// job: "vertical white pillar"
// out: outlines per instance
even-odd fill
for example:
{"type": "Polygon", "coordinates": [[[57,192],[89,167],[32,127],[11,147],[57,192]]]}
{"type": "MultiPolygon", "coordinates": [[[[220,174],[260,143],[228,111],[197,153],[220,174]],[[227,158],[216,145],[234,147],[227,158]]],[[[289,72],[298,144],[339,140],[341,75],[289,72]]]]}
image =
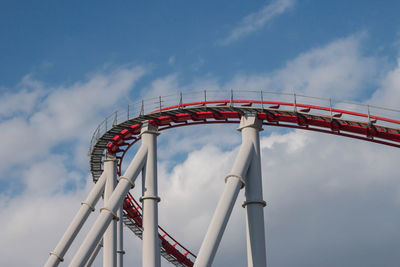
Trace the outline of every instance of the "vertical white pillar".
{"type": "Polygon", "coordinates": [[[119,177],[119,182],[117,186],[108,201],[108,205],[100,209],[100,214],[75,255],[72,260],[71,264],[68,266],[75,267],[82,267],[87,261],[113,219],[117,217],[116,213],[122,204],[122,202],[128,192],[133,186],[136,178],[143,167],[146,160],[147,151],[147,147],[142,145],[131,162],[123,176],[119,177]]]}
{"type": "Polygon", "coordinates": [[[157,138],[158,132],[156,127],[147,122],[142,127],[141,137],[143,144],[148,147],[147,161],[145,167],[144,192],[141,200],[143,204],[143,237],[142,266],[145,267],[160,267],[161,265],[158,231],[158,203],[160,200],[157,189],[157,138]]]}
{"type": "Polygon", "coordinates": [[[225,180],[226,184],[222,195],[220,199],[206,234],[195,262],[194,267],[209,267],[211,266],[220,242],[239,192],[244,185],[244,177],[249,167],[253,152],[253,148],[252,143],[243,140],[241,147],[232,168],[231,174],[226,177],[225,180]]]}
{"type": "Polygon", "coordinates": [[[242,134],[242,138],[253,144],[254,151],[246,178],[245,196],[246,200],[243,204],[246,212],[246,221],[247,251],[248,267],[266,267],[266,251],[265,240],[264,217],[263,209],[266,203],[263,199],[262,184],[261,165],[260,150],[259,133],[262,129],[262,122],[254,115],[247,115],[242,117],[239,129],[242,134]]]}
{"type": "MultiPolygon", "coordinates": [[[[116,267],[116,251],[117,251],[116,247],[117,243],[116,241],[117,222],[116,220],[112,220],[105,233],[103,239],[103,267],[116,267]]],[[[106,175],[106,181],[104,193],[104,207],[109,205],[108,201],[113,192],[116,185],[117,176],[116,167],[116,158],[114,155],[106,154],[106,157],[104,161],[104,171],[106,175]]]]}
{"type": "Polygon", "coordinates": [[[94,211],[94,208],[100,197],[103,192],[104,187],[106,179],[104,171],[96,183],[86,199],[82,204],[78,212],[70,224],[66,231],[57,245],[53,252],[50,253],[50,256],[44,266],[47,267],[56,267],[59,263],[63,261],[63,258],[76,236],[79,232],[85,222],[92,211],[94,211]]]}
{"type": "Polygon", "coordinates": [[[117,213],[117,217],[118,216],[120,220],[117,223],[117,265],[115,266],[119,267],[123,267],[123,256],[125,253],[124,249],[123,248],[123,222],[122,218],[123,214],[123,206],[121,205],[117,213]]]}

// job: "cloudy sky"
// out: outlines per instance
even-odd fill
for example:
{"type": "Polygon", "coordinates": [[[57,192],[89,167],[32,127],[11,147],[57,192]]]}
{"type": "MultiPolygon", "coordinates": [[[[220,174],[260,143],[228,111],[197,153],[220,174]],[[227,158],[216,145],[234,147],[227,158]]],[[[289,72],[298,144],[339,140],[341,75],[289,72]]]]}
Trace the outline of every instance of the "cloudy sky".
{"type": "MultiPolygon", "coordinates": [[[[0,4],[0,221],[0,266],[40,266],[45,262],[93,184],[88,171],[88,148],[91,135],[103,118],[117,109],[140,99],[182,91],[234,89],[287,92],[366,103],[400,109],[400,2],[392,0],[350,1],[284,0],[252,1],[146,1],[20,1],[2,0],[0,4]]],[[[398,266],[400,261],[400,177],[397,167],[400,152],[395,148],[322,134],[266,127],[261,134],[264,198],[268,203],[265,212],[267,259],[269,266],[398,266]]],[[[211,217],[240,144],[240,135],[234,126],[214,125],[165,131],[159,138],[159,163],[160,224],[187,247],[197,254],[211,217]]],[[[214,262],[216,266],[246,266],[243,196],[241,192],[214,262]]],[[[141,266],[141,241],[126,230],[126,265],[141,266]]],[[[85,227],[64,259],[69,263],[89,227],[85,227]]],[[[140,193],[136,189],[131,191],[136,197],[140,193]]]]}

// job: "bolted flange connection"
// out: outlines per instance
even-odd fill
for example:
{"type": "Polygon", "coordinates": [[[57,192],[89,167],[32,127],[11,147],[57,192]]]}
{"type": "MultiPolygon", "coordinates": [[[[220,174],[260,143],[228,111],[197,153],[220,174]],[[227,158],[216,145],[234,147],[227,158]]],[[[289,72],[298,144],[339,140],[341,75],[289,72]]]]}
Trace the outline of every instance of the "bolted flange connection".
{"type": "Polygon", "coordinates": [[[92,212],[95,211],[95,208],[86,202],[81,202],[81,205],[85,205],[89,207],[92,212]]]}
{"type": "Polygon", "coordinates": [[[140,197],[139,200],[139,201],[143,203],[143,200],[150,199],[157,200],[155,201],[159,202],[161,201],[160,197],[156,196],[142,196],[144,197],[140,197]]]}
{"type": "Polygon", "coordinates": [[[54,256],[57,257],[60,262],[63,262],[64,260],[64,259],[55,253],[54,252],[50,252],[49,254],[54,256]]]}
{"type": "Polygon", "coordinates": [[[102,207],[101,209],[100,207],[100,212],[102,212],[104,210],[108,211],[113,217],[114,220],[119,221],[119,217],[110,209],[106,207],[102,207]]]}
{"type": "Polygon", "coordinates": [[[135,187],[134,181],[133,183],[129,178],[122,176],[120,176],[119,179],[119,181],[124,180],[128,181],[131,185],[131,189],[135,187]]]}
{"type": "Polygon", "coordinates": [[[251,204],[255,204],[262,205],[264,207],[267,205],[266,201],[262,200],[258,200],[260,201],[244,201],[242,205],[242,206],[244,209],[247,205],[251,204]]]}
{"type": "Polygon", "coordinates": [[[230,174],[226,176],[225,179],[225,184],[229,178],[234,177],[239,179],[242,185],[241,186],[241,190],[245,185],[245,180],[240,176],[234,174],[230,174]]]}

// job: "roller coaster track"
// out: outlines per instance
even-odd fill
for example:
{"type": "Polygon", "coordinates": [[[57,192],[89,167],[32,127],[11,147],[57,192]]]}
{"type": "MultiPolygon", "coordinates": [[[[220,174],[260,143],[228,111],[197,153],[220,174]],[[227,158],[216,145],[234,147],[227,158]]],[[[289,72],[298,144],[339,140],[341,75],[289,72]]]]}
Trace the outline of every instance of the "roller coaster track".
{"type": "MultiPolygon", "coordinates": [[[[104,120],[96,130],[92,138],[90,149],[90,169],[95,183],[102,172],[102,161],[106,152],[116,155],[118,162],[118,174],[121,175],[121,165],[127,151],[140,139],[139,135],[143,122],[148,121],[157,126],[159,131],[190,125],[231,123],[238,124],[242,115],[246,113],[256,114],[259,119],[263,121],[263,125],[301,129],[346,137],[400,148],[400,121],[392,118],[400,118],[400,111],[361,104],[333,101],[329,99],[310,97],[292,94],[274,93],[259,91],[234,91],[201,91],[156,98],[136,103],[114,113],[104,120]],[[194,101],[186,102],[186,98],[194,101]]],[[[159,227],[159,237],[161,241],[161,255],[167,260],[177,266],[193,266],[196,256],[167,233],[163,228],[159,227]]],[[[124,202],[124,212],[123,221],[140,239],[143,235],[141,207],[129,193],[124,202]]]]}

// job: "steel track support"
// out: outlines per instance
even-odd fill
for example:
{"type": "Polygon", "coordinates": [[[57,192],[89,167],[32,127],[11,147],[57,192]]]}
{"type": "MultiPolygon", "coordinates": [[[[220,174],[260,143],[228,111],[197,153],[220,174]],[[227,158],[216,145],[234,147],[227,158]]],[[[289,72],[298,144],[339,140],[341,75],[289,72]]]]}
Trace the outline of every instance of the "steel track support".
{"type": "MultiPolygon", "coordinates": [[[[117,238],[116,234],[117,230],[117,221],[113,220],[108,227],[103,237],[103,267],[116,267],[117,238]]],[[[106,157],[104,161],[104,171],[106,175],[106,181],[104,193],[104,206],[108,206],[109,199],[115,189],[117,177],[116,163],[117,163],[116,157],[114,155],[106,154],[106,157]]]]}
{"type": "Polygon", "coordinates": [[[241,122],[239,129],[242,133],[242,137],[246,139],[253,144],[254,152],[252,156],[250,165],[246,176],[245,199],[243,206],[246,212],[246,228],[247,250],[248,267],[266,267],[266,261],[265,233],[264,224],[264,216],[263,209],[267,203],[263,200],[261,166],[260,149],[259,133],[262,129],[262,122],[254,116],[243,116],[241,122]]]}
{"type": "Polygon", "coordinates": [[[211,266],[220,242],[239,192],[240,190],[245,184],[244,178],[247,173],[254,154],[254,146],[252,140],[252,136],[249,136],[248,131],[244,131],[240,128],[242,131],[242,144],[233,166],[231,173],[225,179],[226,185],[218,204],[202,244],[194,266],[195,267],[209,267],[211,266]]]}
{"type": "Polygon", "coordinates": [[[148,150],[143,182],[144,186],[144,191],[141,199],[143,208],[143,221],[142,266],[145,267],[161,267],[160,248],[160,243],[158,235],[158,203],[161,199],[158,197],[157,182],[157,138],[158,132],[156,127],[147,122],[142,127],[142,131],[141,136],[143,144],[147,146],[148,150]]]}
{"type": "Polygon", "coordinates": [[[123,213],[123,206],[121,205],[117,212],[117,217],[118,215],[119,220],[117,224],[117,265],[115,266],[119,267],[123,267],[123,256],[125,253],[124,249],[123,248],[123,219],[122,221],[123,213]]]}
{"type": "Polygon", "coordinates": [[[120,177],[119,182],[108,201],[108,205],[100,209],[100,214],[96,221],[87,235],[82,244],[73,258],[71,264],[68,266],[75,267],[84,266],[93,251],[105,232],[112,220],[118,218],[116,213],[122,204],[122,202],[128,192],[133,186],[136,178],[142,169],[145,163],[147,154],[147,147],[142,144],[123,176],[120,177]]]}
{"type": "Polygon", "coordinates": [[[96,258],[100,250],[103,246],[103,240],[101,240],[96,247],[89,259],[85,265],[85,267],[91,267],[91,266],[96,258]]]}
{"type": "Polygon", "coordinates": [[[96,183],[91,191],[85,201],[81,203],[82,205],[59,242],[53,252],[50,253],[50,256],[44,266],[47,267],[53,267],[58,266],[59,263],[63,261],[63,258],[76,236],[78,234],[91,212],[94,211],[94,208],[102,194],[104,189],[106,178],[104,171],[96,183]]]}

